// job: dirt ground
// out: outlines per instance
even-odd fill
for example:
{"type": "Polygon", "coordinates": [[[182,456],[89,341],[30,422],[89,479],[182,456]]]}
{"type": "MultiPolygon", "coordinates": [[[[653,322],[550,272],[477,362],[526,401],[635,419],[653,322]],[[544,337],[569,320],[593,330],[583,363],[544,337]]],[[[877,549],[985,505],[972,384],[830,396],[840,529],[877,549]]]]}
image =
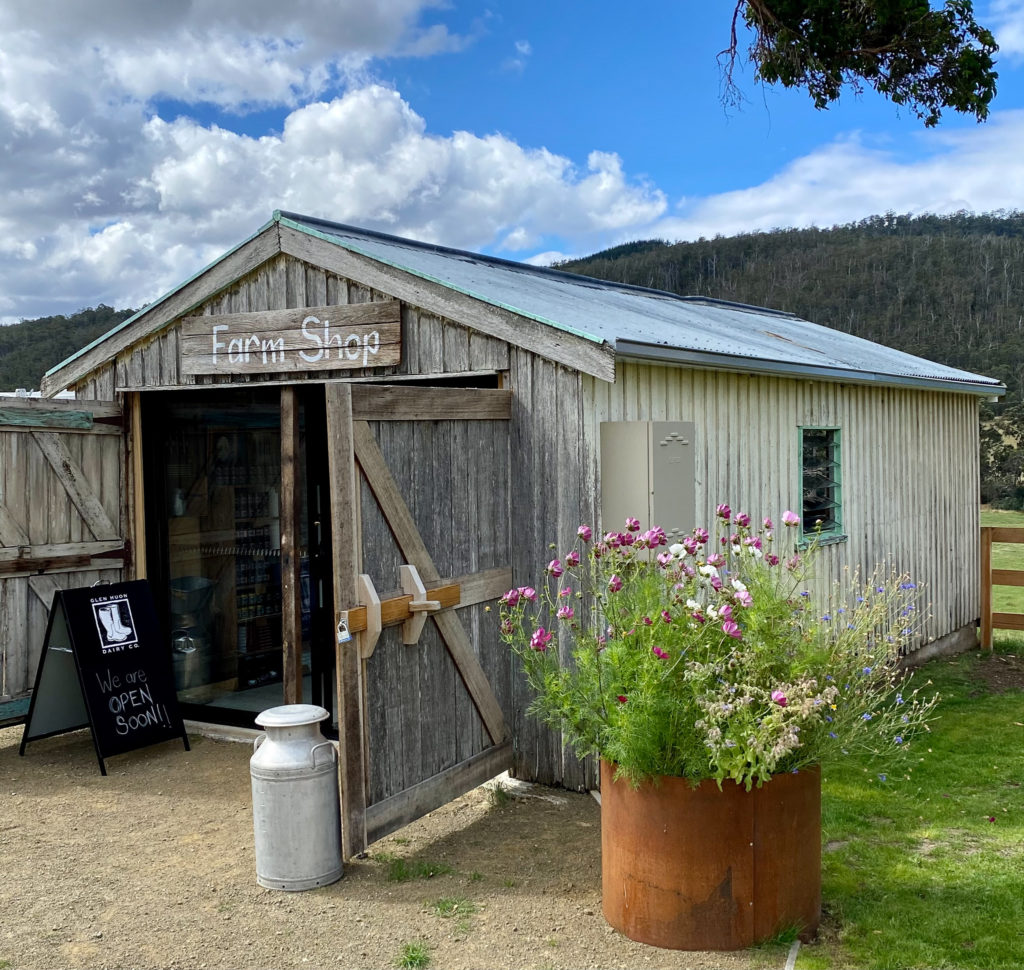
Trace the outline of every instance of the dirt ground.
{"type": "Polygon", "coordinates": [[[974,671],[974,676],[983,683],[991,693],[1001,693],[1014,689],[1024,689],[1024,658],[1014,654],[992,654],[981,655],[974,671]]]}
{"type": "Polygon", "coordinates": [[[256,884],[248,764],[250,745],[193,737],[190,753],[177,740],[107,760],[108,777],[99,774],[89,733],[82,731],[29,743],[25,757],[18,757],[21,727],[0,729],[0,970],[40,968],[187,968],[394,967],[406,944],[422,943],[434,968],[750,968],[785,965],[786,950],[707,954],[667,951],[636,944],[611,930],[600,913],[600,808],[592,797],[536,787],[512,795],[480,788],[373,846],[367,859],[350,862],[342,880],[327,888],[295,893],[266,890],[256,884]],[[388,879],[394,858],[450,871],[403,881],[388,879]]]}

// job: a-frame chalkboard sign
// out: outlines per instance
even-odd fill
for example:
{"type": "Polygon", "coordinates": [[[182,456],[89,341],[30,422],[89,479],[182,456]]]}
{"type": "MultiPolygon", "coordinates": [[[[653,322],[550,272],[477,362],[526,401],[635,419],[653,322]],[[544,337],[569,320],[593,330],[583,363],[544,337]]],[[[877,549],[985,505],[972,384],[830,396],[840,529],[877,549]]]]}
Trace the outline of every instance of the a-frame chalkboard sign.
{"type": "Polygon", "coordinates": [[[44,643],[19,752],[23,756],[28,742],[86,727],[90,727],[101,772],[106,775],[105,758],[152,744],[180,737],[189,751],[189,743],[178,708],[170,652],[161,634],[148,581],[136,581],[56,591],[50,611],[44,643]]]}

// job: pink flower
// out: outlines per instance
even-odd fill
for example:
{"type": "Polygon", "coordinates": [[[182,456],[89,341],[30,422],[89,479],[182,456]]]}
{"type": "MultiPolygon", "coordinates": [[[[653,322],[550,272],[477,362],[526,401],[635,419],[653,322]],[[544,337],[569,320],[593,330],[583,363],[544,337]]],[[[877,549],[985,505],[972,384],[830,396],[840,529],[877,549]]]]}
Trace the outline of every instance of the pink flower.
{"type": "Polygon", "coordinates": [[[716,553],[708,557],[707,564],[714,567],[722,567],[725,563],[725,559],[723,555],[719,553],[716,553]]]}
{"type": "Polygon", "coordinates": [[[518,602],[520,598],[520,594],[518,589],[511,589],[504,594],[505,595],[501,598],[501,602],[514,607],[518,602]]]}
{"type": "Polygon", "coordinates": [[[789,559],[785,563],[785,568],[790,571],[794,571],[800,564],[800,557],[797,555],[795,555],[789,559]]]}
{"type": "Polygon", "coordinates": [[[716,592],[721,590],[723,585],[722,581],[718,575],[713,575],[710,579],[710,585],[716,592]]]}
{"type": "Polygon", "coordinates": [[[623,546],[631,546],[637,541],[633,534],[629,532],[619,533],[619,540],[623,546]]]}
{"type": "Polygon", "coordinates": [[[702,624],[706,622],[706,618],[702,612],[696,609],[692,614],[692,618],[696,623],[702,624]]]}
{"type": "Polygon", "coordinates": [[[696,555],[698,547],[698,544],[695,538],[687,536],[683,539],[682,544],[685,551],[692,556],[696,555]]]}
{"type": "Polygon", "coordinates": [[[580,554],[574,550],[564,555],[566,567],[573,568],[579,565],[580,561],[580,554]]]}
{"type": "Polygon", "coordinates": [[[638,519],[634,517],[626,517],[626,529],[630,532],[638,532],[640,528],[640,524],[638,519]]]}
{"type": "Polygon", "coordinates": [[[723,632],[727,635],[738,640],[742,639],[742,633],[737,623],[732,620],[727,620],[722,627],[723,632]]]}
{"type": "Polygon", "coordinates": [[[546,631],[544,627],[539,627],[532,635],[530,643],[531,648],[540,652],[546,651],[548,645],[552,638],[552,633],[546,631]]]}
{"type": "Polygon", "coordinates": [[[648,547],[654,548],[668,544],[666,535],[663,529],[656,525],[644,533],[642,537],[648,547]]]}
{"type": "Polygon", "coordinates": [[[763,521],[763,525],[766,530],[772,530],[774,526],[771,518],[766,517],[763,521]]]}
{"type": "Polygon", "coordinates": [[[800,517],[795,513],[789,510],[788,510],[783,513],[782,518],[783,524],[788,527],[794,527],[800,524],[800,517]]]}
{"type": "Polygon", "coordinates": [[[533,602],[537,602],[537,593],[535,589],[527,586],[528,587],[519,587],[518,592],[521,597],[533,602]]]}
{"type": "Polygon", "coordinates": [[[765,556],[765,561],[768,565],[773,567],[778,565],[779,561],[780,561],[778,556],[774,554],[769,554],[765,556]]]}
{"type": "Polygon", "coordinates": [[[515,632],[515,626],[511,620],[506,619],[501,622],[501,631],[503,635],[510,636],[515,632]]]}
{"type": "Polygon", "coordinates": [[[578,529],[578,536],[585,542],[589,542],[592,536],[592,531],[590,527],[586,525],[581,525],[578,529]]]}
{"type": "Polygon", "coordinates": [[[622,579],[616,574],[612,574],[608,582],[608,587],[611,592],[617,592],[621,590],[623,585],[622,579]]]}
{"type": "Polygon", "coordinates": [[[750,593],[746,590],[736,591],[734,597],[735,601],[745,608],[749,608],[752,604],[752,598],[750,593]]]}
{"type": "Polygon", "coordinates": [[[732,609],[730,604],[726,603],[719,610],[719,616],[724,620],[729,620],[733,619],[732,609]]]}
{"type": "Polygon", "coordinates": [[[547,567],[547,572],[554,577],[560,577],[563,573],[563,568],[561,562],[557,559],[550,561],[547,567]]]}
{"type": "Polygon", "coordinates": [[[662,650],[660,647],[654,646],[652,649],[653,654],[659,659],[668,659],[669,655],[666,651],[662,650]]]}
{"type": "Polygon", "coordinates": [[[788,703],[786,695],[779,689],[772,691],[771,696],[772,701],[781,707],[786,707],[788,703]]]}
{"type": "Polygon", "coordinates": [[[602,541],[598,541],[594,546],[593,555],[595,559],[600,559],[603,555],[607,555],[610,550],[607,544],[602,541]]]}
{"type": "Polygon", "coordinates": [[[572,588],[568,586],[565,586],[558,591],[558,597],[568,597],[572,595],[572,588]]]}
{"type": "Polygon", "coordinates": [[[742,512],[735,517],[735,523],[744,529],[749,526],[751,520],[749,514],[742,512]]]}
{"type": "Polygon", "coordinates": [[[716,505],[716,515],[725,520],[731,519],[732,511],[729,505],[724,503],[716,505]]]}
{"type": "Polygon", "coordinates": [[[557,611],[557,617],[560,619],[572,619],[574,616],[574,607],[570,605],[561,606],[557,611]]]}
{"type": "Polygon", "coordinates": [[[743,539],[744,545],[755,548],[759,550],[762,549],[762,540],[760,536],[749,536],[743,539]]]}
{"type": "Polygon", "coordinates": [[[667,568],[674,558],[670,552],[663,552],[656,555],[656,560],[661,568],[667,568]]]}
{"type": "Polygon", "coordinates": [[[709,533],[705,529],[698,527],[693,530],[694,538],[702,545],[706,544],[709,540],[709,533]]]}
{"type": "Polygon", "coordinates": [[[672,619],[671,614],[667,610],[663,610],[660,615],[663,621],[667,624],[671,623],[672,619]]]}
{"type": "Polygon", "coordinates": [[[620,546],[622,537],[619,533],[613,532],[609,532],[605,534],[603,541],[609,548],[616,548],[620,546]]]}
{"type": "Polygon", "coordinates": [[[617,695],[616,699],[618,703],[623,704],[627,703],[627,695],[617,695]]]}

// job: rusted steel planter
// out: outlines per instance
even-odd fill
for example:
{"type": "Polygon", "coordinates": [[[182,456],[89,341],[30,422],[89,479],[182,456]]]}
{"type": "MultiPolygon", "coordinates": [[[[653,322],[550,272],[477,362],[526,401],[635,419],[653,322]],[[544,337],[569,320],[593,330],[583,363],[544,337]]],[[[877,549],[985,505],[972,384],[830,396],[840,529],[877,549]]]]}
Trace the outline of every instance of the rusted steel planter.
{"type": "Polygon", "coordinates": [[[665,777],[657,785],[648,781],[635,790],[625,781],[613,781],[614,767],[602,761],[601,783],[603,913],[610,924],[631,939],[659,947],[686,950],[729,950],[747,947],[795,925],[805,938],[813,934],[819,924],[821,897],[820,776],[818,769],[776,776],[770,782],[749,792],[729,780],[720,789],[710,780],[693,789],[685,779],[665,777]]]}

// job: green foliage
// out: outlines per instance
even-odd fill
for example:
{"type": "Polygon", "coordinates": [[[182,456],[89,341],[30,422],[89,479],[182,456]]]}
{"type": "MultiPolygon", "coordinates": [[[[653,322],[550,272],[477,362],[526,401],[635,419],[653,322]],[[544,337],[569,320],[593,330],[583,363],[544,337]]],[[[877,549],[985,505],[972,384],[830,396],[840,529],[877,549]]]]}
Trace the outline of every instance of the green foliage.
{"type": "Polygon", "coordinates": [[[0,326],[0,390],[38,389],[44,373],[133,314],[134,310],[117,310],[101,304],[95,308],[85,309],[70,316],[58,315],[29,320],[7,326],[0,326]]]}
{"type": "Polygon", "coordinates": [[[394,963],[397,968],[424,968],[430,965],[431,959],[428,946],[424,942],[416,941],[403,944],[399,956],[394,963]]]}
{"type": "Polygon", "coordinates": [[[431,904],[430,909],[437,915],[443,918],[462,917],[473,915],[478,909],[474,902],[463,897],[442,897],[431,904]]]}
{"type": "Polygon", "coordinates": [[[388,866],[387,880],[394,882],[403,882],[415,879],[427,879],[439,875],[445,875],[453,872],[452,867],[444,863],[438,863],[425,860],[412,860],[383,853],[378,856],[379,861],[385,862],[388,866]]]}
{"type": "Polygon", "coordinates": [[[985,120],[997,87],[993,55],[998,49],[992,33],[975,21],[970,0],[947,0],[941,9],[932,9],[928,0],[741,0],[736,4],[726,66],[726,82],[732,92],[732,71],[738,51],[736,21],[740,14],[754,35],[749,54],[759,80],[808,91],[816,108],[825,109],[849,86],[856,92],[865,83],[898,105],[906,105],[929,127],[936,125],[946,107],[985,120]]]}
{"type": "MultiPolygon", "coordinates": [[[[501,635],[517,654],[536,698],[529,712],[557,727],[580,754],[598,753],[634,783],[660,775],[761,785],[775,773],[796,770],[862,751],[889,765],[906,761],[913,737],[925,727],[935,700],[918,697],[896,665],[902,648],[912,640],[917,628],[916,585],[899,576],[872,577],[866,584],[855,576],[817,603],[808,588],[818,550],[817,539],[802,553],[794,552],[795,539],[775,538],[771,521],[755,532],[747,515],[720,505],[717,537],[700,528],[665,551],[665,533],[657,527],[640,534],[636,519],[627,520],[627,529],[549,563],[540,593],[528,586],[509,591],[502,600],[501,635]],[[563,658],[554,639],[559,631],[570,646],[563,658]]],[[[797,514],[786,512],[784,531],[800,522],[797,514]]],[[[581,526],[580,541],[588,544],[591,530],[581,526]]]]}

